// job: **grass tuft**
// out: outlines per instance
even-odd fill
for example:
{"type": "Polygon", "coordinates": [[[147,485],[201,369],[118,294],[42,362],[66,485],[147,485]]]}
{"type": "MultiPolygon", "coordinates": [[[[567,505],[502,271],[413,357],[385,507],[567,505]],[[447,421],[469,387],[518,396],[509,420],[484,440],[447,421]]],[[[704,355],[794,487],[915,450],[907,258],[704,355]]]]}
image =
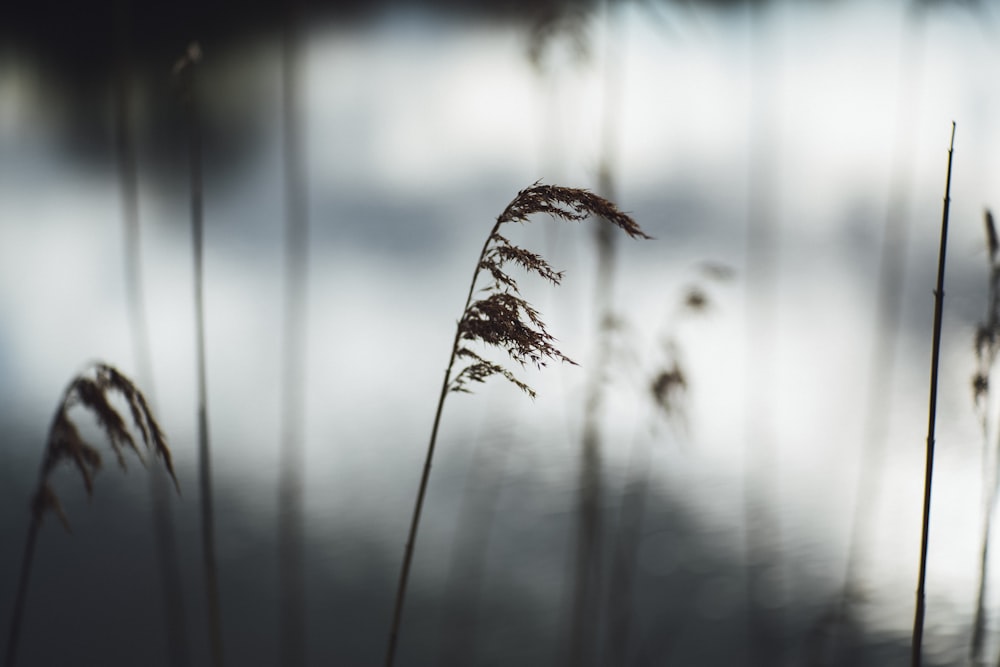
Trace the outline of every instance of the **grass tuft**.
{"type": "Polygon", "coordinates": [[[127,422],[128,417],[150,454],[161,459],[179,494],[180,490],[174,470],[171,453],[165,437],[144,396],[132,381],[113,367],[102,363],[95,363],[91,369],[74,377],[65,390],[50,425],[37,488],[31,501],[31,517],[8,637],[4,667],[14,667],[34,551],[39,530],[47,512],[53,512],[68,532],[70,527],[67,515],[49,481],[51,474],[63,463],[72,463],[79,472],[89,497],[93,494],[93,479],[102,466],[101,455],[97,448],[82,437],[70,415],[70,410],[79,405],[92,414],[106,437],[121,468],[127,471],[125,451],[132,451],[145,465],[145,461],[127,422]],[[128,407],[127,416],[118,410],[111,401],[116,396],[123,399],[128,407]]]}

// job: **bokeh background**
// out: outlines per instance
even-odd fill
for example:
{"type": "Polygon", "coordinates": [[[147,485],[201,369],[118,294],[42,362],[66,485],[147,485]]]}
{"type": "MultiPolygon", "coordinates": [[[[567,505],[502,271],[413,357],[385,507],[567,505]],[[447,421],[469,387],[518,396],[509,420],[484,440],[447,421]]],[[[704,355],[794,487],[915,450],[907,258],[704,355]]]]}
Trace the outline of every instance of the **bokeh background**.
{"type": "MultiPolygon", "coordinates": [[[[926,656],[930,664],[968,664],[994,435],[983,436],[972,393],[975,327],[986,315],[989,268],[983,214],[1000,201],[1000,15],[992,2],[453,2],[277,3],[38,3],[3,9],[0,31],[0,616],[5,633],[48,425],[64,386],[92,359],[103,359],[136,378],[152,398],[174,452],[182,495],[170,500],[186,638],[184,651],[168,640],[149,474],[135,460],[123,476],[108,453],[92,499],[69,466],[54,478],[73,533],[49,519],[42,528],[21,642],[20,665],[209,665],[200,545],[193,278],[185,117],[171,69],[193,39],[205,53],[198,70],[204,169],[207,371],[224,643],[228,665],[279,665],[279,481],[286,307],[285,39],[294,39],[301,177],[296,180],[308,223],[303,323],[293,329],[305,359],[301,411],[306,656],[308,664],[370,665],[382,659],[410,513],[451,340],[479,249],[494,220],[518,191],[539,180],[607,193],[656,240],[617,240],[610,270],[600,269],[593,221],[578,225],[538,218],[509,235],[567,273],[562,287],[522,283],[567,355],[580,363],[521,373],[539,394],[533,402],[501,379],[447,400],[405,611],[398,664],[555,665],[569,656],[586,397],[599,386],[601,405],[590,416],[599,433],[600,594],[584,664],[782,665],[901,664],[908,659],[918,558],[934,283],[951,122],[956,126],[929,569],[926,656]],[[130,322],[121,139],[135,150],[142,286],[152,367],[143,370],[130,322]],[[677,363],[688,388],[668,412],[651,399],[650,382],[677,363]],[[636,541],[624,589],[610,564],[629,535],[636,541]],[[616,653],[612,633],[627,616],[624,653],[616,653]],[[616,326],[599,333],[609,311],[616,326]]],[[[987,586],[985,661],[996,662],[1000,602],[987,586]]]]}

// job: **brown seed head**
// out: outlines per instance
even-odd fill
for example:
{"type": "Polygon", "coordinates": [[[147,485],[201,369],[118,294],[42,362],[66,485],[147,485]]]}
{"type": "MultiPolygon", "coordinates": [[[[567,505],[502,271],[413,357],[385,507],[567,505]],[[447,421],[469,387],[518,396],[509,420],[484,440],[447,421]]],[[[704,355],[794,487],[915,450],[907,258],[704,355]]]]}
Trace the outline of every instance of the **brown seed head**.
{"type": "Polygon", "coordinates": [[[480,256],[473,282],[473,287],[481,272],[489,273],[493,282],[481,290],[486,293],[483,298],[469,302],[458,324],[458,340],[462,342],[456,350],[456,356],[470,363],[451,378],[449,390],[459,392],[469,392],[468,382],[483,382],[493,375],[501,375],[533,397],[535,392],[504,367],[484,359],[470,349],[466,343],[475,341],[502,349],[521,366],[530,364],[540,369],[553,360],[576,364],[556,347],[556,339],[548,332],[539,312],[521,297],[517,281],[506,269],[512,264],[529,273],[533,273],[555,285],[560,285],[563,274],[553,269],[541,255],[512,244],[499,230],[503,225],[511,222],[524,223],[533,215],[543,213],[566,221],[581,221],[591,216],[602,218],[634,238],[649,238],[630,216],[618,210],[613,203],[585,190],[537,184],[521,191],[498,218],[480,256]]]}
{"type": "Polygon", "coordinates": [[[91,412],[107,438],[120,466],[126,468],[125,450],[130,450],[142,461],[141,453],[124,418],[111,402],[111,396],[118,393],[128,404],[133,426],[138,430],[147,449],[162,459],[179,492],[179,487],[173,467],[171,454],[162,432],[141,392],[128,378],[109,365],[98,363],[93,366],[91,374],[80,374],[70,382],[56,411],[50,428],[39,488],[35,495],[32,511],[41,518],[47,510],[53,510],[68,529],[68,522],[57,497],[48,482],[49,475],[63,461],[72,462],[82,476],[88,495],[93,494],[93,476],[101,467],[101,456],[96,448],[84,440],[69,415],[69,409],[78,405],[91,412]]]}

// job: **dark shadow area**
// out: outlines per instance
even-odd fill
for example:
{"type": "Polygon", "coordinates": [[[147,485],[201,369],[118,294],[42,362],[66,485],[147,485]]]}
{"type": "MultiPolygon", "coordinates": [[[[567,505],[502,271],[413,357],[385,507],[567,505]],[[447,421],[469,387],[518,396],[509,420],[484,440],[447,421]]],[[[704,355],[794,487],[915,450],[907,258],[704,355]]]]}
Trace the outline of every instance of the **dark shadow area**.
{"type": "MultiPolygon", "coordinates": [[[[457,502],[459,495],[468,506],[458,528],[452,565],[460,570],[449,591],[426,575],[428,562],[450,556],[429,544],[420,544],[400,650],[400,664],[436,664],[443,650],[476,622],[476,642],[465,648],[464,665],[553,665],[563,649],[562,619],[553,616],[566,574],[563,568],[572,517],[564,490],[553,489],[527,472],[507,474],[498,468],[493,483],[481,485],[484,498],[471,488],[447,501],[440,492],[435,502],[457,502]],[[467,578],[470,566],[461,557],[484,557],[475,586],[467,578]],[[489,545],[477,556],[475,543],[491,533],[489,545]],[[478,513],[487,524],[474,529],[478,513]]],[[[148,496],[142,469],[131,469],[126,477],[113,469],[99,473],[91,503],[69,470],[57,479],[74,534],[68,534],[53,520],[43,526],[23,631],[21,664],[167,665],[148,496]]],[[[723,546],[732,537],[692,515],[684,505],[662,492],[650,495],[635,575],[632,637],[627,665],[744,665],[743,563],[723,546]]],[[[398,553],[383,546],[404,539],[376,539],[380,526],[340,529],[336,518],[350,513],[352,508],[330,508],[328,526],[307,518],[306,553],[308,664],[377,664],[383,653],[398,553]]],[[[277,552],[272,521],[247,511],[230,488],[217,488],[219,570],[228,664],[249,665],[277,664],[277,552]]],[[[828,602],[820,591],[803,582],[784,617],[791,620],[773,634],[784,638],[784,651],[797,664],[872,666],[903,663],[908,652],[907,641],[881,636],[856,623],[838,658],[825,654],[823,638],[814,634],[828,602]]],[[[5,537],[0,554],[2,621],[7,623],[33,472],[17,465],[0,470],[0,526],[5,537]]],[[[195,665],[205,663],[208,654],[200,580],[196,489],[190,487],[174,509],[195,665]]],[[[437,473],[445,479],[462,463],[445,460],[437,473]]],[[[603,507],[609,525],[619,513],[614,501],[603,507]]],[[[494,473],[485,470],[476,477],[481,481],[494,473]]],[[[769,612],[761,622],[773,623],[769,612]]]]}

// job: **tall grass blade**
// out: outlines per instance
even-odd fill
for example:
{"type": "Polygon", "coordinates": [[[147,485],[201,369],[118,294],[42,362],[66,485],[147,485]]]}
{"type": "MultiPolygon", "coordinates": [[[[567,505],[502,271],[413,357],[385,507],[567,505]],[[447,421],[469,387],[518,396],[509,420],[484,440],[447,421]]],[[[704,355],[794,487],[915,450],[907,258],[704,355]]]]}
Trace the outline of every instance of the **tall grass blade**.
{"type": "MultiPolygon", "coordinates": [[[[595,281],[594,306],[597,317],[596,354],[589,374],[584,401],[584,422],[582,427],[575,566],[567,663],[571,667],[591,664],[599,646],[602,579],[602,452],[603,448],[601,428],[606,380],[611,355],[616,239],[614,224],[599,218],[593,228],[597,259],[595,281]]],[[[606,27],[605,67],[601,137],[601,156],[598,177],[598,193],[609,199],[614,198],[614,177],[619,147],[619,106],[621,99],[623,49],[627,41],[621,38],[621,30],[613,8],[605,1],[602,8],[606,27]]]]}

